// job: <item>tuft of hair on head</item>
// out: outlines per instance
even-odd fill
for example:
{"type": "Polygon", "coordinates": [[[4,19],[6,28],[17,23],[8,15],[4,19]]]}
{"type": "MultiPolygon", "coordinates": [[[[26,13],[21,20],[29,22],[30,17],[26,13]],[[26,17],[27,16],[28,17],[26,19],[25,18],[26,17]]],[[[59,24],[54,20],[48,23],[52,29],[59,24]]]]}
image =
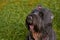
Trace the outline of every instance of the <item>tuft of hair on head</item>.
{"type": "Polygon", "coordinates": [[[40,5],[38,5],[36,9],[38,10],[42,9],[42,6],[40,5]]]}

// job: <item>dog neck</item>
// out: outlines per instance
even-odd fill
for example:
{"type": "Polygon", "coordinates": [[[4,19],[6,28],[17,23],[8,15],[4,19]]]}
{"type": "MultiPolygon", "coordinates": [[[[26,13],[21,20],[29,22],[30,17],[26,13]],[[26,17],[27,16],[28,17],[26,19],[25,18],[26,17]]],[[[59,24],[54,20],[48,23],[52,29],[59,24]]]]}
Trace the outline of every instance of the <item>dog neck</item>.
{"type": "Polygon", "coordinates": [[[38,33],[33,31],[32,33],[31,31],[32,37],[33,39],[36,40],[49,40],[48,34],[44,34],[43,36],[43,33],[38,33]]]}
{"type": "Polygon", "coordinates": [[[34,40],[47,40],[47,35],[49,35],[43,32],[35,32],[34,29],[34,25],[30,25],[30,31],[34,40]]]}

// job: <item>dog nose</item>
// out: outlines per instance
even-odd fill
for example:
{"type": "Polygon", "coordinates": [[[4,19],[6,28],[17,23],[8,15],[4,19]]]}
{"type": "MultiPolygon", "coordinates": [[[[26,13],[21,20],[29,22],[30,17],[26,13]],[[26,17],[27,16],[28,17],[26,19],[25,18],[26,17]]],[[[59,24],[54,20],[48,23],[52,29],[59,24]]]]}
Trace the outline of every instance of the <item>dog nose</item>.
{"type": "Polygon", "coordinates": [[[32,22],[32,16],[28,16],[27,21],[30,25],[32,22]]]}
{"type": "Polygon", "coordinates": [[[30,16],[27,17],[29,18],[27,19],[32,20],[32,17],[30,16]]]}

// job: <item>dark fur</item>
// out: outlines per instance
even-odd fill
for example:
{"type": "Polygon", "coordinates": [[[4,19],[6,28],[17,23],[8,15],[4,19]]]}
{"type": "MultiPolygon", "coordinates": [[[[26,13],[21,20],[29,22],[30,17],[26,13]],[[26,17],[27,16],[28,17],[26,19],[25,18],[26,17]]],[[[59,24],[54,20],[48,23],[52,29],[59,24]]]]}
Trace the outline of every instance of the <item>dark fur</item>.
{"type": "MultiPolygon", "coordinates": [[[[30,29],[29,25],[32,25],[30,24],[34,25],[34,30],[32,30],[38,33],[42,33],[42,36],[39,38],[37,39],[40,40],[55,40],[55,34],[52,28],[52,18],[50,17],[53,17],[52,12],[51,14],[50,10],[40,7],[42,8],[39,8],[38,7],[32,11],[27,17],[26,20],[26,24],[29,31],[29,35],[27,36],[27,40],[35,40],[32,35],[30,29]],[[32,19],[28,18],[30,17],[34,18],[32,19]],[[45,38],[46,38],[47,39],[45,39],[45,38]]],[[[39,34],[39,36],[40,36],[40,35],[39,34]]]]}

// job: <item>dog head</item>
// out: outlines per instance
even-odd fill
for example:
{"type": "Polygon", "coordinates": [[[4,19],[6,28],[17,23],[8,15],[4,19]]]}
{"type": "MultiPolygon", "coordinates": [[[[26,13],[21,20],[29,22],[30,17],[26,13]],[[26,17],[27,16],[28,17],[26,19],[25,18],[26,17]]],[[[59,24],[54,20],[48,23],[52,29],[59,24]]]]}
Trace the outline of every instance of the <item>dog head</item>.
{"type": "Polygon", "coordinates": [[[39,6],[31,12],[27,17],[26,20],[26,24],[28,28],[28,30],[38,32],[40,32],[44,29],[45,25],[48,25],[46,24],[51,23],[53,17],[50,11],[48,10],[46,10],[40,6],[39,6]]]}
{"type": "Polygon", "coordinates": [[[29,30],[31,31],[40,32],[43,26],[43,15],[42,8],[41,7],[37,7],[39,8],[35,9],[27,16],[26,21],[26,25],[27,25],[29,30]]]}

